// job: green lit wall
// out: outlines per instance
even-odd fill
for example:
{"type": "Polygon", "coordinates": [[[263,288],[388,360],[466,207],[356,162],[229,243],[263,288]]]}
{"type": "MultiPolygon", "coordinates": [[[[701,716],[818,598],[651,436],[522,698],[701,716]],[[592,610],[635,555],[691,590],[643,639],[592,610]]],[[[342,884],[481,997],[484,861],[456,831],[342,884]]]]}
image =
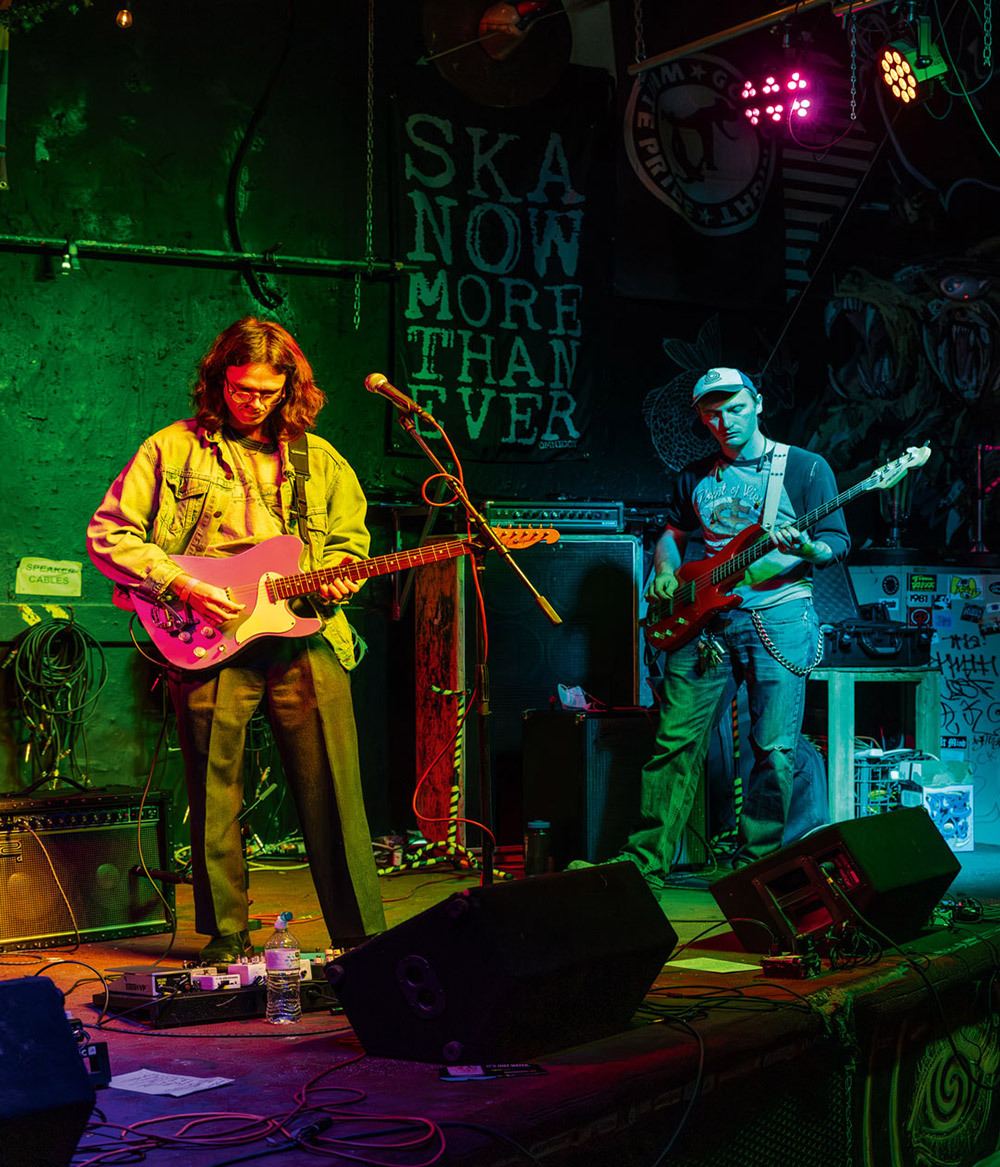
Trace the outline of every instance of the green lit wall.
{"type": "MultiPolygon", "coordinates": [[[[365,258],[365,4],[299,3],[290,35],[284,3],[224,2],[136,5],[132,29],[116,28],[113,5],[39,7],[40,18],[11,28],[7,122],[9,190],[0,193],[0,234],[31,239],[81,240],[224,252],[236,249],[345,260],[365,258]],[[252,124],[243,166],[230,193],[240,238],[230,231],[227,194],[234,157],[252,124]]],[[[261,276],[265,307],[237,267],[84,255],[64,273],[61,254],[25,243],[0,249],[0,408],[5,432],[0,533],[0,638],[8,645],[34,621],[59,610],[73,617],[102,644],[110,677],[77,755],[93,786],[144,782],[163,717],[155,670],[138,656],[128,640],[127,617],[109,605],[109,587],[85,556],[85,524],[108,484],[150,432],[189,412],[188,393],[197,360],[220,329],[245,312],[276,317],[298,337],[330,399],[317,429],[346,455],[371,490],[394,492],[400,485],[383,455],[386,406],[362,390],[363,376],[386,363],[388,284],[367,276],[358,285],[351,274],[261,276]],[[15,565],[28,556],[84,563],[81,597],[15,595],[15,565]]],[[[22,790],[28,775],[17,717],[14,669],[2,672],[0,791],[22,790]]],[[[168,742],[160,756],[167,785],[179,786],[177,759],[168,742]]],[[[376,752],[376,820],[384,819],[384,758],[376,752]]],[[[384,702],[365,722],[370,743],[384,737],[384,702]]],[[[381,188],[375,187],[375,249],[383,249],[381,188]]],[[[356,684],[380,686],[375,652],[356,684]]],[[[370,614],[360,607],[353,620],[363,632],[370,614]]]]}

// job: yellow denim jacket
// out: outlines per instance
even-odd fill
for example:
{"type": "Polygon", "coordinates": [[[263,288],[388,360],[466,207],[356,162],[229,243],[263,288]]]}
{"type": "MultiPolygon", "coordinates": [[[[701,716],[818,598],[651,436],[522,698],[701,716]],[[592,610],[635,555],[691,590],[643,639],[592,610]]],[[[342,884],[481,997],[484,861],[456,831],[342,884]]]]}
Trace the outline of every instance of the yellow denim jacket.
{"type": "MultiPolygon", "coordinates": [[[[137,589],[151,599],[162,595],[181,571],[171,554],[212,555],[213,540],[233,489],[235,475],[221,433],[205,431],[194,419],[179,420],[148,438],[112,484],[87,527],[87,550],[97,569],[118,585],[137,589]]],[[[365,524],[366,500],[354,470],[328,442],[310,433],[308,440],[309,474],[306,484],[308,544],[301,568],[309,571],[336,564],[344,557],[365,558],[371,541],[365,524]]],[[[351,628],[341,607],[316,598],[311,602],[324,622],[323,634],[347,669],[356,665],[351,628]]],[[[281,442],[281,508],[287,532],[298,534],[293,485],[295,475],[286,442],[281,442]]]]}

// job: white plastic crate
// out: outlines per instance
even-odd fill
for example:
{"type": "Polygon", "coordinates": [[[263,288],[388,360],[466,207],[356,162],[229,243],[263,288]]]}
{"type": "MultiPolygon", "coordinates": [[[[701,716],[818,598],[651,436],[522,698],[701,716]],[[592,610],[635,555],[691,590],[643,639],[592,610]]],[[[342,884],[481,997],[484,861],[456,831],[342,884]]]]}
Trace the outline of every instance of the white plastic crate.
{"type": "Polygon", "coordinates": [[[974,814],[973,785],[967,782],[958,782],[942,785],[925,785],[920,779],[934,777],[939,781],[943,771],[957,778],[970,777],[970,766],[963,762],[943,762],[926,759],[915,753],[896,752],[888,755],[859,753],[855,758],[855,818],[888,812],[899,807],[924,806],[943,837],[953,851],[972,851],[974,847],[974,814]]]}
{"type": "Polygon", "coordinates": [[[873,756],[855,754],[855,817],[863,817],[887,812],[900,807],[922,806],[923,790],[902,773],[898,754],[887,758],[879,754],[873,756]]]}

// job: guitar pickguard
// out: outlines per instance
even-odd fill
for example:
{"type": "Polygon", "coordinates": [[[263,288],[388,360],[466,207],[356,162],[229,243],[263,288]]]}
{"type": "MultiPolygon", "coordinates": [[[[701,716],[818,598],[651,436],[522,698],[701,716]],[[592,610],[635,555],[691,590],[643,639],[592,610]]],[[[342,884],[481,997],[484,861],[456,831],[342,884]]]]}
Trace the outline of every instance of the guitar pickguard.
{"type": "Polygon", "coordinates": [[[257,595],[252,610],[240,624],[232,638],[240,645],[255,637],[263,635],[282,635],[294,628],[298,621],[284,602],[272,603],[268,597],[266,589],[269,580],[281,578],[275,573],[269,572],[261,576],[257,588],[257,595]]]}

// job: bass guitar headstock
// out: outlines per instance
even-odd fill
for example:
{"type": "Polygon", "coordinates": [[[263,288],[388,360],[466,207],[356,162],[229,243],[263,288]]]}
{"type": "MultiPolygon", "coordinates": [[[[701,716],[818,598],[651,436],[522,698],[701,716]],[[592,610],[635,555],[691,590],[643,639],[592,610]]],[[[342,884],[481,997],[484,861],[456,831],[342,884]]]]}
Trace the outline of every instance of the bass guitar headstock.
{"type": "Polygon", "coordinates": [[[930,456],[931,451],[929,442],[919,447],[908,447],[906,452],[873,473],[872,478],[872,484],[874,488],[885,490],[890,488],[900,481],[910,470],[923,466],[930,456]]]}

